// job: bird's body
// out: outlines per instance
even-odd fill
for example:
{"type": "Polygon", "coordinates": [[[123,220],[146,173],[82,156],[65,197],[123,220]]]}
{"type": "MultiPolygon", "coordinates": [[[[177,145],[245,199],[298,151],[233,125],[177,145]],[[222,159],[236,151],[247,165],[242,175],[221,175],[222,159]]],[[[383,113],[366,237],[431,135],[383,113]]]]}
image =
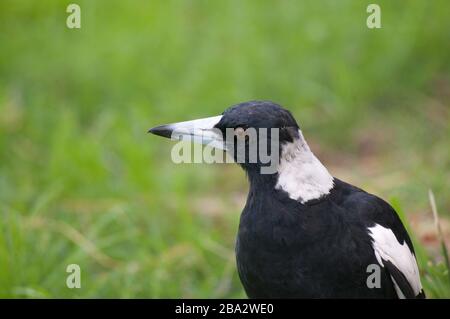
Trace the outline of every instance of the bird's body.
{"type": "Polygon", "coordinates": [[[236,246],[237,264],[240,278],[249,297],[256,298],[382,298],[396,298],[397,294],[389,274],[384,268],[380,266],[380,288],[369,288],[366,281],[371,272],[367,272],[367,266],[373,264],[378,265],[368,228],[378,224],[396,231],[398,242],[405,241],[412,251],[410,239],[397,216],[390,206],[382,200],[335,178],[335,185],[328,196],[303,204],[291,199],[282,191],[251,187],[246,206],[242,212],[236,246]]]}
{"type": "Polygon", "coordinates": [[[240,140],[245,142],[245,150],[251,151],[252,140],[241,135],[250,128],[269,128],[278,130],[277,137],[279,144],[275,147],[267,141],[274,138],[274,133],[265,136],[261,145],[262,134],[258,135],[259,146],[269,145],[277,155],[277,171],[264,174],[262,168],[268,165],[259,158],[253,163],[248,156],[240,164],[247,173],[250,183],[248,198],[242,213],[236,243],[236,257],[239,276],[248,296],[254,298],[424,298],[412,243],[400,219],[392,207],[381,199],[358,188],[333,177],[311,151],[292,115],[278,105],[268,101],[252,101],[234,106],[225,111],[222,116],[161,126],[150,130],[155,134],[170,137],[169,133],[186,136],[206,137],[209,141],[214,140],[214,148],[220,145],[236,159],[240,158],[235,144],[240,140]],[[225,141],[222,136],[229,127],[235,136],[225,141]],[[192,123],[206,127],[192,128],[192,123]],[[212,129],[218,130],[221,134],[211,133],[212,129]]]}

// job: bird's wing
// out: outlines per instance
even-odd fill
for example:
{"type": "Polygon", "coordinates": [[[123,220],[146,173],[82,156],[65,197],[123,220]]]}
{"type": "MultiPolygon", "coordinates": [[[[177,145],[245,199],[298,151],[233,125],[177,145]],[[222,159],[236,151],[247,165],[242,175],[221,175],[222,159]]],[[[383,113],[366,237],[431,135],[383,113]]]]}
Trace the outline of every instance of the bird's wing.
{"type": "Polygon", "coordinates": [[[399,298],[421,298],[425,297],[423,292],[418,268],[413,246],[408,234],[403,224],[395,211],[388,203],[376,196],[358,189],[348,198],[347,207],[352,207],[352,211],[357,213],[361,223],[367,228],[367,232],[371,239],[372,245],[377,262],[386,269],[390,276],[397,294],[399,298]]]}
{"type": "Polygon", "coordinates": [[[415,298],[423,293],[416,259],[413,252],[405,241],[402,243],[399,242],[392,229],[384,227],[376,223],[374,227],[369,227],[369,234],[372,238],[372,245],[375,252],[376,259],[381,266],[385,267],[390,275],[399,298],[415,298]]]}

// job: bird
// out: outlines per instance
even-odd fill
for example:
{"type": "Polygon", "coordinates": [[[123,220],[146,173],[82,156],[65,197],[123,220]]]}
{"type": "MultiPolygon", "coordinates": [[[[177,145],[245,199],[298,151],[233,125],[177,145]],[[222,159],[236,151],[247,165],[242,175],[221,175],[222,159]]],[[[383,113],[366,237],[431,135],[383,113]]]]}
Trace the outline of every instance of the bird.
{"type": "MultiPolygon", "coordinates": [[[[233,105],[224,111],[221,115],[157,126],[148,131],[153,134],[178,140],[186,139],[206,144],[229,153],[234,160],[238,159],[237,143],[241,142],[247,151],[256,143],[243,134],[252,129],[258,132],[265,129],[267,142],[262,142],[277,159],[273,172],[263,173],[263,168],[268,166],[259,155],[251,162],[247,156],[237,162],[245,171],[249,181],[249,188],[246,203],[241,214],[235,244],[236,264],[239,277],[247,296],[252,299],[263,298],[367,298],[410,299],[425,298],[413,244],[404,225],[393,207],[382,199],[359,188],[334,177],[312,152],[297,122],[290,111],[271,101],[256,100],[233,105]],[[273,146],[267,141],[277,134],[278,143],[273,146]]],[[[262,140],[262,135],[258,133],[257,139],[262,140]]]]}

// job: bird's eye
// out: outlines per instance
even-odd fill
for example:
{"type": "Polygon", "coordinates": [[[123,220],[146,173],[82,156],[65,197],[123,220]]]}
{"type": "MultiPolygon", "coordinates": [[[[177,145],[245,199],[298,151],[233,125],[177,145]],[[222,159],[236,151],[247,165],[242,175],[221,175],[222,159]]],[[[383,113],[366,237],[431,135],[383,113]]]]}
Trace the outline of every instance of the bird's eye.
{"type": "Polygon", "coordinates": [[[243,138],[246,136],[246,132],[244,128],[240,127],[236,127],[238,128],[235,128],[234,132],[236,136],[237,137],[242,139],[243,138]]]}

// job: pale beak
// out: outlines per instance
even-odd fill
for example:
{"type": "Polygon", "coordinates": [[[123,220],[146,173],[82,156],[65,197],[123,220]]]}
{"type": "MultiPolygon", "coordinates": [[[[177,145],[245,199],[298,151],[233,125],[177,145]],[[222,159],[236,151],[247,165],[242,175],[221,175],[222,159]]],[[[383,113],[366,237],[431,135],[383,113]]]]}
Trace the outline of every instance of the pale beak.
{"type": "Polygon", "coordinates": [[[224,140],[220,130],[213,127],[222,119],[222,115],[217,116],[194,120],[162,125],[152,128],[147,132],[174,140],[185,140],[208,145],[212,147],[224,150],[226,149],[224,140]]]}

